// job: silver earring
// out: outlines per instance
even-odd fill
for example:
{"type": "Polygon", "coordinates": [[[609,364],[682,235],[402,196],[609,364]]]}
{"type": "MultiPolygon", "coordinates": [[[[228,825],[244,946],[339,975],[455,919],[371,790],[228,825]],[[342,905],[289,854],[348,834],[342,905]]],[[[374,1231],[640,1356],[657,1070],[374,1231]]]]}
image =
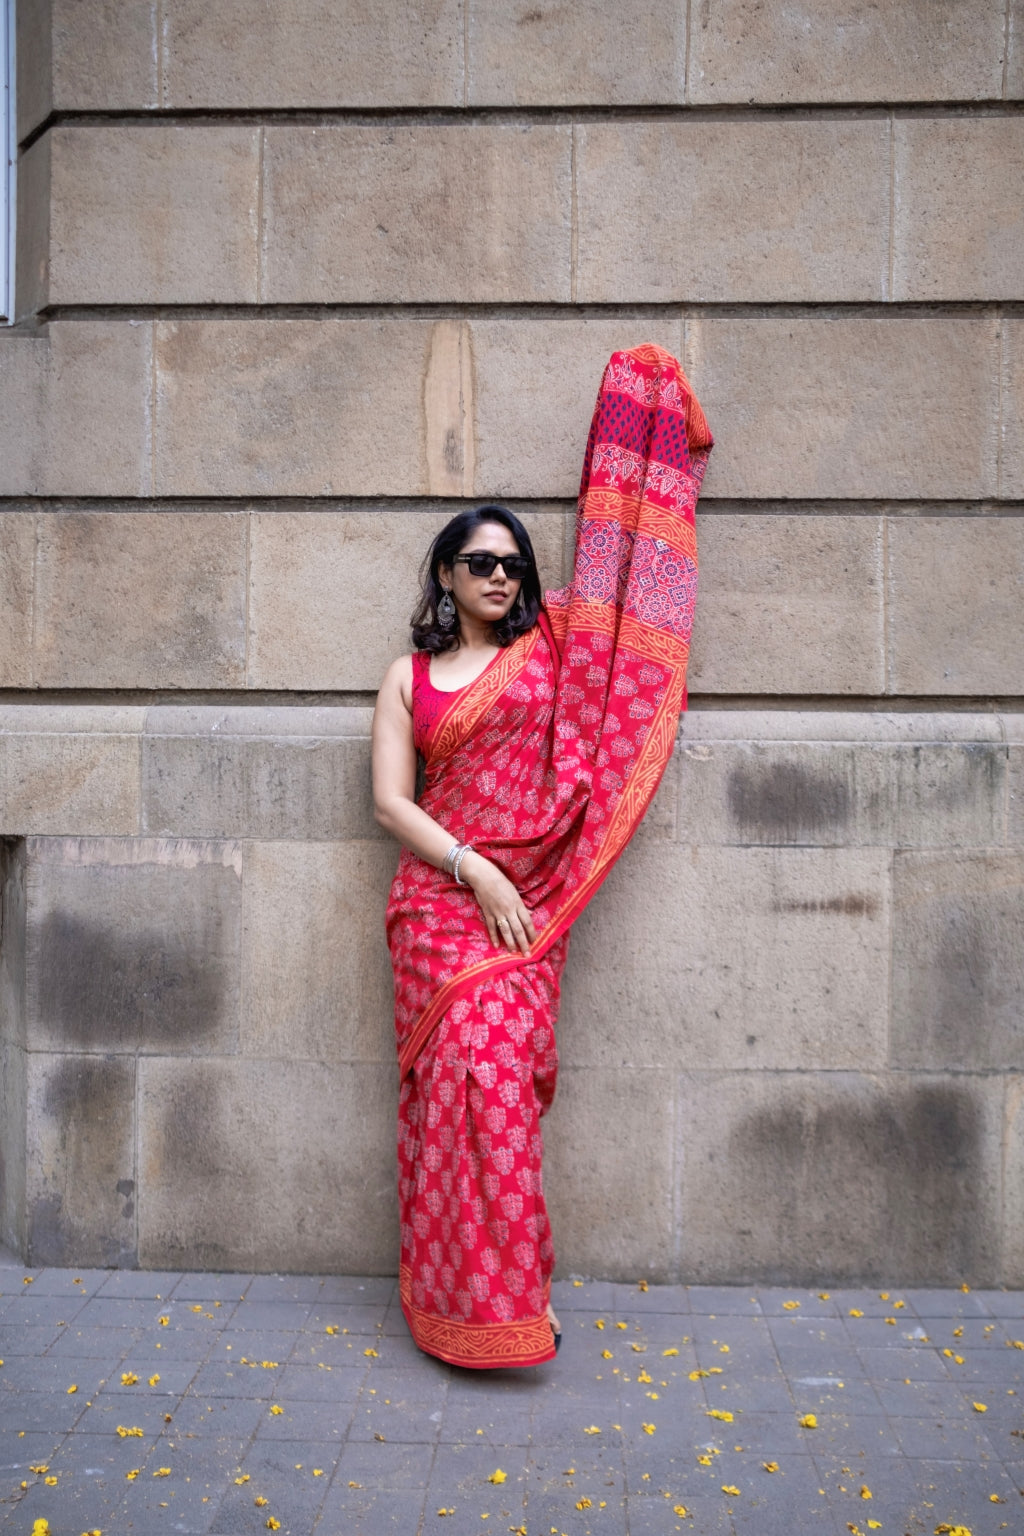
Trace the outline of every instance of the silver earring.
{"type": "Polygon", "coordinates": [[[437,615],[439,626],[447,631],[453,627],[456,616],[456,609],[449,590],[444,588],[443,594],[437,605],[437,615]]]}

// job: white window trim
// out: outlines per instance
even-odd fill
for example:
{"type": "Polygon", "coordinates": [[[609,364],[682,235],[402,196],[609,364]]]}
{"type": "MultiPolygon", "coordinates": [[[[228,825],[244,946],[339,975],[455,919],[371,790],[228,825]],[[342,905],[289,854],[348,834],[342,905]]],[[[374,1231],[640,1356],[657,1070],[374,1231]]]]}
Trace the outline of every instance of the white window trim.
{"type": "Polygon", "coordinates": [[[16,209],[15,178],[17,144],[15,102],[15,35],[14,0],[0,0],[0,324],[10,324],[14,316],[15,214],[16,209]]]}

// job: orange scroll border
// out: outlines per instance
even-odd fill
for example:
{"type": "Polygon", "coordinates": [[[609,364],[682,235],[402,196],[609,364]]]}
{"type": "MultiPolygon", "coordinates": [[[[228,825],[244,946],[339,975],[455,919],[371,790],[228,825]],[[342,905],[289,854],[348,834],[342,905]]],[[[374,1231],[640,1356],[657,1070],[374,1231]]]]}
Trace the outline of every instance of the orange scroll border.
{"type": "Polygon", "coordinates": [[[505,1323],[475,1324],[452,1318],[444,1318],[415,1307],[412,1301],[411,1272],[408,1265],[401,1265],[399,1278],[401,1306],[414,1341],[420,1349],[451,1364],[470,1369],[533,1366],[554,1358],[555,1352],[551,1325],[545,1311],[536,1317],[505,1323]]]}

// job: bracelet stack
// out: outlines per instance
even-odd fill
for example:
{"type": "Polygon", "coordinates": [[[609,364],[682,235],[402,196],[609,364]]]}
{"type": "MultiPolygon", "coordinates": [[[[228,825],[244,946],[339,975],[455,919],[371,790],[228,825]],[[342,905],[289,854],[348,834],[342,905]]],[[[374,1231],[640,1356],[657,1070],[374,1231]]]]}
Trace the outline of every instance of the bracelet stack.
{"type": "Polygon", "coordinates": [[[471,845],[455,842],[446,854],[441,866],[443,871],[453,876],[456,882],[461,885],[465,883],[460,878],[460,867],[465,854],[471,850],[471,845]]]}

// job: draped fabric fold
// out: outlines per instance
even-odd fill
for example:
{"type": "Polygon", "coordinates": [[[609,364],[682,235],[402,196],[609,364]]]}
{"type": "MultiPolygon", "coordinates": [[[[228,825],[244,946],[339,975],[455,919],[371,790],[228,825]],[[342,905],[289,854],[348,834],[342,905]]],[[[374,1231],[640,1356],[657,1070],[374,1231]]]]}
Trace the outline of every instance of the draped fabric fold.
{"type": "Polygon", "coordinates": [[[472,892],[407,851],[402,854],[388,906],[387,927],[395,978],[397,1043],[402,1080],[399,1116],[402,1302],[414,1337],[426,1351],[463,1366],[524,1365],[550,1358],[554,1348],[545,1313],[554,1259],[541,1178],[541,1117],[551,1104],[557,1071],[554,1025],[570,926],[605,878],[645,813],[671,755],[684,691],[698,575],[693,514],[713,438],[678,361],[653,345],[614,354],[604,373],[586,449],[578,507],[575,570],[567,587],[547,594],[539,623],[505,649],[470,687],[439,695],[429,684],[429,662],[414,657],[414,734],[427,768],[420,804],[440,825],[502,867],[531,911],[538,936],[528,957],[493,948],[472,892]]]}

